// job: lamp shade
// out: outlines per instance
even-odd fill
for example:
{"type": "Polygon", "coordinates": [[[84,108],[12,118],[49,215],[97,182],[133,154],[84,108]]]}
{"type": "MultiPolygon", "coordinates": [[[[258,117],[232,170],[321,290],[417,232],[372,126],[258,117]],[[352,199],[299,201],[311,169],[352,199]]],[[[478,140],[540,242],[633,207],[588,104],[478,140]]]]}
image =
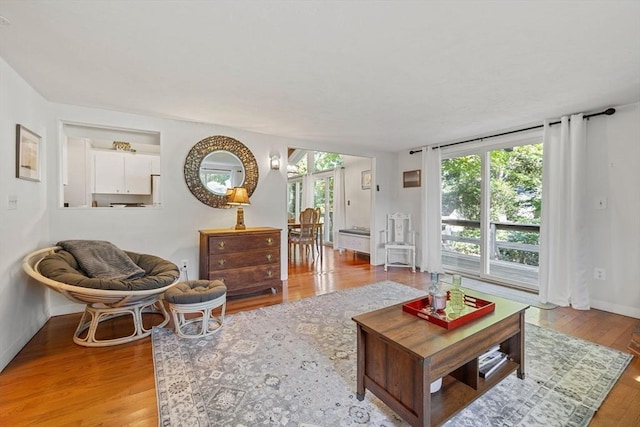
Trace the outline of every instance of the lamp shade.
{"type": "Polygon", "coordinates": [[[247,189],[243,187],[234,187],[233,189],[227,192],[227,203],[230,205],[249,205],[250,203],[248,195],[247,189]]]}
{"type": "Polygon", "coordinates": [[[246,227],[244,223],[244,213],[242,205],[250,205],[247,189],[243,187],[235,187],[232,189],[227,189],[227,205],[238,205],[237,214],[237,219],[236,224],[234,228],[237,230],[245,230],[246,227]]]}

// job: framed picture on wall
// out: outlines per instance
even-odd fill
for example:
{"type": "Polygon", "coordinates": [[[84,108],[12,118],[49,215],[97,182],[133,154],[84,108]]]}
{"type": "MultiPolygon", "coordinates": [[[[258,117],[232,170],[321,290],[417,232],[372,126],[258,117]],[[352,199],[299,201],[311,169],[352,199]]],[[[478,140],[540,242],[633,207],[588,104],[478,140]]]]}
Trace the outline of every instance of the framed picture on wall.
{"type": "Polygon", "coordinates": [[[421,170],[414,170],[412,171],[403,171],[403,188],[417,187],[421,187],[421,170]]]}
{"type": "Polygon", "coordinates": [[[371,188],[371,170],[361,171],[361,187],[364,191],[371,188]]]}
{"type": "Polygon", "coordinates": [[[41,161],[40,157],[41,147],[41,137],[20,124],[16,124],[16,177],[23,179],[35,181],[40,181],[41,177],[41,161]]]}

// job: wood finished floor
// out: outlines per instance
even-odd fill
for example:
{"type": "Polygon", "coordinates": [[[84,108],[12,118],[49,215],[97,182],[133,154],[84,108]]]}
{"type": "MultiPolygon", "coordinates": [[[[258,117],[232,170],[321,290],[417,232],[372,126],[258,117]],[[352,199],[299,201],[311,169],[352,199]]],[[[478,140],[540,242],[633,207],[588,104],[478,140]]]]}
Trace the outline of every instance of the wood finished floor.
{"type": "MultiPolygon", "coordinates": [[[[157,426],[157,411],[151,343],[149,338],[135,342],[107,348],[85,348],[72,343],[72,337],[80,315],[75,314],[51,318],[0,375],[0,426],[46,425],[51,426],[157,426]]],[[[322,261],[311,264],[303,259],[290,266],[287,291],[275,295],[265,294],[249,297],[231,299],[226,307],[229,313],[257,308],[384,280],[390,280],[426,290],[426,276],[403,268],[393,268],[387,273],[380,267],[370,266],[366,257],[347,252],[341,255],[326,248],[322,261]]],[[[597,310],[581,311],[564,308],[541,310],[533,307],[527,310],[526,318],[528,322],[547,327],[590,341],[625,351],[637,319],[626,317],[597,310]]],[[[590,425],[598,427],[618,426],[640,426],[640,362],[636,356],[612,390],[590,425]]],[[[126,322],[115,320],[105,333],[120,333],[127,328],[126,322]]]]}

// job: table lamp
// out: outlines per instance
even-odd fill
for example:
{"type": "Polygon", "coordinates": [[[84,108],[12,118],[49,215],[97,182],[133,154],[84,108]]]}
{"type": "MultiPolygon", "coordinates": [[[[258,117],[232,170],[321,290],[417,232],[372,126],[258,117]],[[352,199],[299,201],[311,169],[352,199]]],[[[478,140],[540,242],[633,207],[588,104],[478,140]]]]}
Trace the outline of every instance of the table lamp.
{"type": "Polygon", "coordinates": [[[237,211],[237,222],[235,226],[235,230],[242,230],[246,229],[244,222],[244,216],[243,205],[249,205],[250,203],[247,191],[247,189],[243,187],[234,187],[233,189],[227,192],[227,204],[235,206],[238,206],[237,211]]]}

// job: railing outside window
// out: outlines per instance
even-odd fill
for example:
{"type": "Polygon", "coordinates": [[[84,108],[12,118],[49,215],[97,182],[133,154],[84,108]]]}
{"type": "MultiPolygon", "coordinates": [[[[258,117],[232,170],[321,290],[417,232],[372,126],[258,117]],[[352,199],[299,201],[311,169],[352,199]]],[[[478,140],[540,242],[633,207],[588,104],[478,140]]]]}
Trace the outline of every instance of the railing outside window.
{"type": "MultiPolygon", "coordinates": [[[[489,222],[489,257],[491,274],[505,278],[511,278],[516,277],[520,281],[531,284],[537,284],[540,224],[532,224],[501,222],[489,222]]],[[[446,266],[448,259],[455,268],[465,269],[465,265],[475,265],[467,269],[477,271],[476,263],[480,263],[480,221],[460,219],[448,219],[442,218],[442,238],[443,260],[446,266]]]]}

